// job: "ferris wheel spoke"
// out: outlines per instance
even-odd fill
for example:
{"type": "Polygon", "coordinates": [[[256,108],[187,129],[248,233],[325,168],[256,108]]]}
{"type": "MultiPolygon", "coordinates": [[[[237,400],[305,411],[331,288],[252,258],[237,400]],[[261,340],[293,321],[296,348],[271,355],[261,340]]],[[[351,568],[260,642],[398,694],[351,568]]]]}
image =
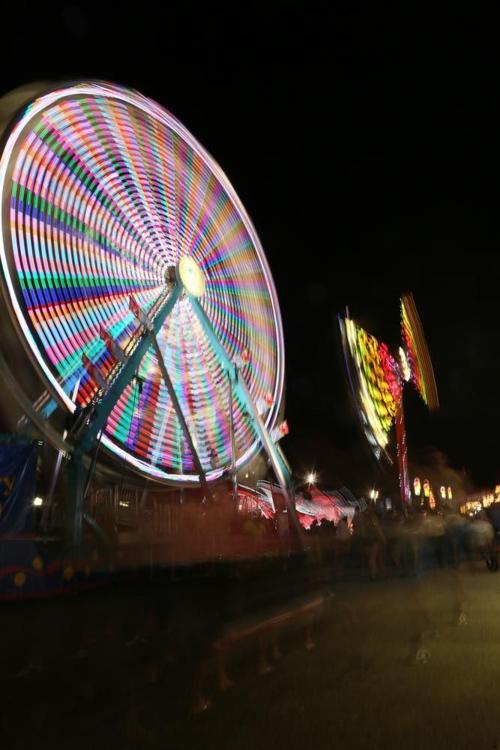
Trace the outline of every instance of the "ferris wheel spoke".
{"type": "MultiPolygon", "coordinates": [[[[191,235],[188,247],[191,254],[205,258],[209,256],[212,251],[218,247],[223,247],[225,233],[223,229],[221,221],[217,222],[217,218],[210,213],[208,213],[194,230],[191,235]]],[[[214,211],[213,202],[213,194],[210,201],[206,201],[206,209],[210,206],[212,211],[214,211]]],[[[218,207],[215,205],[215,211],[218,212],[218,207]]]]}
{"type": "MultiPolygon", "coordinates": [[[[57,159],[64,168],[68,179],[76,179],[75,190],[84,194],[87,190],[98,198],[100,206],[96,214],[97,220],[105,212],[109,212],[120,219],[120,223],[124,224],[129,227],[132,234],[142,243],[148,235],[141,223],[136,221],[134,227],[134,218],[138,217],[136,208],[128,193],[117,193],[115,189],[115,181],[113,172],[105,172],[101,155],[102,147],[96,149],[95,143],[83,142],[81,150],[68,140],[63,130],[56,130],[46,122],[53,134],[46,142],[53,152],[53,159],[57,159]]],[[[64,221],[64,209],[55,202],[55,208],[63,212],[61,217],[64,221]]],[[[59,190],[60,200],[66,195],[66,191],[59,190]]],[[[70,214],[66,214],[67,218],[65,224],[68,225],[70,214]]]]}
{"type": "Polygon", "coordinates": [[[183,243],[184,248],[190,253],[192,253],[195,245],[193,241],[194,236],[198,234],[200,226],[204,226],[204,217],[208,203],[208,200],[214,188],[215,179],[211,173],[208,177],[200,181],[203,190],[202,195],[191,202],[196,202],[195,212],[191,211],[189,217],[189,232],[186,232],[183,243]]]}
{"type": "Polygon", "coordinates": [[[193,254],[199,253],[205,258],[209,258],[214,253],[221,252],[222,249],[228,246],[237,248],[243,229],[239,218],[232,216],[221,216],[222,212],[222,208],[216,207],[215,212],[216,215],[210,215],[208,219],[197,229],[196,236],[193,235],[193,240],[190,245],[190,249],[193,254]]]}
{"type": "Polygon", "coordinates": [[[176,187],[177,205],[176,203],[179,233],[182,245],[182,254],[188,252],[187,234],[191,221],[193,199],[203,181],[203,169],[195,173],[194,166],[197,157],[192,148],[181,141],[177,141],[177,152],[181,158],[184,166],[183,180],[178,179],[179,174],[177,171],[176,187]]]}
{"type": "Polygon", "coordinates": [[[164,155],[164,159],[165,167],[164,171],[167,194],[169,200],[168,225],[168,235],[173,253],[176,261],[181,257],[182,243],[182,236],[180,230],[179,218],[178,214],[179,210],[178,192],[177,181],[178,183],[176,164],[175,165],[178,136],[173,130],[168,129],[164,136],[166,143],[166,149],[164,155]]]}
{"type": "Polygon", "coordinates": [[[147,236],[153,235],[155,239],[154,243],[159,247],[163,247],[164,241],[158,230],[159,217],[144,165],[149,162],[152,152],[148,150],[145,158],[141,157],[137,144],[144,154],[145,146],[140,128],[134,128],[134,134],[124,131],[122,122],[118,121],[116,128],[110,129],[109,136],[111,140],[117,147],[122,156],[123,163],[126,164],[131,178],[130,183],[132,198],[143,225],[147,228],[147,236]]]}
{"type": "MultiPolygon", "coordinates": [[[[192,305],[186,300],[186,324],[192,332],[192,336],[186,339],[185,354],[189,369],[193,372],[192,385],[186,394],[188,407],[193,416],[194,423],[201,432],[199,448],[200,456],[208,467],[213,461],[211,454],[214,444],[229,447],[230,437],[227,425],[227,412],[225,375],[219,368],[213,367],[208,368],[206,363],[210,361],[214,355],[210,342],[193,309],[192,305]]],[[[224,449],[218,462],[222,467],[227,461],[227,449],[224,449]]]]}
{"type": "Polygon", "coordinates": [[[173,407],[175,411],[191,453],[199,478],[211,497],[211,493],[206,482],[206,476],[203,468],[190,430],[171,380],[167,371],[163,357],[154,333],[150,332],[150,339],[156,354],[164,382],[167,388],[173,407]]]}

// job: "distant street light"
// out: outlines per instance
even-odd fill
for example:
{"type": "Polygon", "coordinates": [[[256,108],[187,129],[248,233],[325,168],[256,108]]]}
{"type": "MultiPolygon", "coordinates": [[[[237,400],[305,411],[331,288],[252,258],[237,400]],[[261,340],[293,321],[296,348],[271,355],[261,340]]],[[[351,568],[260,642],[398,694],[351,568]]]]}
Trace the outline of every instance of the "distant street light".
{"type": "Polygon", "coordinates": [[[317,478],[316,473],[312,472],[309,472],[306,477],[306,479],[307,483],[311,485],[316,483],[317,478]]]}

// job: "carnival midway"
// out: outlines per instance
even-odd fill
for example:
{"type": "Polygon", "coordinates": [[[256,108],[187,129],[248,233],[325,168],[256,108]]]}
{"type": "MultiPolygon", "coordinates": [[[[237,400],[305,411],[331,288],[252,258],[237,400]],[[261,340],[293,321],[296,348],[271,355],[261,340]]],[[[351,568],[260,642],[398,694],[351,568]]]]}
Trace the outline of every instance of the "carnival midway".
{"type": "Polygon", "coordinates": [[[414,298],[407,292],[400,299],[401,340],[394,352],[344,313],[338,319],[349,384],[364,435],[377,461],[399,475],[399,495],[388,497],[373,487],[362,495],[346,487],[322,487],[314,472],[298,478],[281,448],[289,429],[284,414],[285,351],[278,297],[263,248],[250,219],[223,171],[179,120],[155,102],[128,88],[97,81],[81,81],[70,85],[28,86],[6,95],[1,102],[3,146],[0,164],[2,327],[0,366],[2,383],[0,598],[11,599],[52,596],[108,583],[113,576],[135,570],[182,570],[191,566],[257,558],[292,557],[326,547],[343,566],[352,547],[364,557],[353,530],[364,525],[366,561],[375,576],[382,545],[393,538],[397,561],[406,531],[414,538],[416,524],[456,546],[456,523],[497,503],[491,492],[472,499],[458,495],[440,477],[410,476],[403,398],[406,387],[415,389],[431,412],[440,406],[431,360],[414,298]]]}
{"type": "MultiPolygon", "coordinates": [[[[0,702],[14,746],[68,747],[68,736],[104,746],[149,747],[163,737],[165,705],[172,714],[168,731],[179,732],[179,716],[205,714],[244,674],[253,659],[259,679],[271,675],[294,645],[305,655],[341,642],[354,657],[341,674],[342,685],[367,664],[365,624],[385,616],[381,640],[404,638],[411,665],[429,664],[437,639],[435,617],[424,596],[426,575],[450,597],[450,619],[459,627],[468,624],[468,603],[481,590],[475,582],[468,600],[459,570],[473,564],[484,588],[499,568],[500,486],[475,492],[440,454],[425,464],[411,459],[417,416],[404,410],[410,392],[431,416],[439,410],[438,388],[417,302],[407,289],[393,300],[396,345],[381,341],[346,310],[336,312],[335,322],[346,403],[352,404],[353,425],[376,468],[376,482],[325,483],[323,466],[297,470],[286,457],[287,438],[294,428],[285,414],[285,341],[277,289],[256,230],[223,170],[180,121],[155,101],[130,88],[97,80],[28,85],[0,99],[0,273],[2,334],[0,338],[0,601],[4,619],[0,659],[8,690],[0,702]],[[57,714],[43,745],[40,717],[53,709],[56,700],[57,714]]],[[[302,661],[289,679],[309,674],[302,661]]],[[[358,676],[345,696],[358,695],[358,676]]],[[[316,671],[315,684],[327,674],[322,665],[316,671]]],[[[291,713],[306,716],[298,702],[291,713]]]]}

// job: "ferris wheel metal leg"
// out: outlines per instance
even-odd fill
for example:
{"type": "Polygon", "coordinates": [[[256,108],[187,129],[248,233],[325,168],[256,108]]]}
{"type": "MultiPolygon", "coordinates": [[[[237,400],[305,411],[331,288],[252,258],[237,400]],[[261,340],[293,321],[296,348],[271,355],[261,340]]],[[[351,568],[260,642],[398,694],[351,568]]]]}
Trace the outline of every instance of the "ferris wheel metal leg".
{"type": "Polygon", "coordinates": [[[242,376],[237,367],[235,367],[235,375],[237,379],[235,385],[236,390],[243,398],[244,403],[249,410],[251,414],[256,431],[269,458],[276,477],[284,496],[288,512],[290,529],[296,534],[298,542],[302,537],[301,528],[296,513],[294,492],[290,473],[285,461],[281,459],[281,451],[275,444],[265,424],[242,376]]]}
{"type": "Polygon", "coordinates": [[[185,438],[189,446],[193,459],[194,464],[200,480],[201,485],[209,500],[213,500],[213,496],[209,487],[204,470],[181,406],[172,382],[166,368],[165,362],[155,334],[151,329],[149,333],[151,342],[156,354],[164,382],[170,397],[173,406],[180,423],[185,438]]]}
{"type": "MultiPolygon", "coordinates": [[[[95,409],[83,433],[77,440],[70,452],[70,459],[68,467],[68,500],[66,524],[66,542],[72,548],[77,549],[81,546],[87,481],[87,477],[83,463],[83,458],[91,448],[96,438],[105,428],[109,415],[114,407],[123,391],[133,378],[143,357],[150,345],[149,333],[155,334],[160,330],[161,326],[171,312],[181,295],[181,289],[179,285],[174,285],[158,311],[153,321],[150,321],[151,331],[144,331],[134,351],[123,363],[122,369],[95,409]]],[[[59,438],[62,450],[66,450],[68,446],[59,438]]]]}
{"type": "Polygon", "coordinates": [[[295,535],[300,545],[301,529],[296,512],[294,494],[290,471],[286,462],[281,460],[279,452],[267,428],[249,391],[242,374],[236,364],[232,362],[198,299],[191,296],[189,298],[194,311],[207,336],[210,343],[220,360],[222,368],[227,372],[232,383],[233,391],[237,394],[252,420],[254,429],[261,443],[269,458],[277,480],[283,493],[287,508],[290,529],[295,535]]]}
{"type": "Polygon", "coordinates": [[[75,551],[79,549],[82,542],[83,520],[84,513],[85,475],[83,463],[83,456],[80,451],[76,450],[72,454],[68,466],[68,503],[66,519],[66,542],[69,548],[75,551]]]}
{"type": "MultiPolygon", "coordinates": [[[[102,400],[95,409],[91,421],[75,447],[84,454],[89,450],[97,436],[105,427],[110,414],[124,390],[134,377],[140,364],[150,345],[149,331],[145,330],[132,354],[127,358],[125,363],[102,400]]],[[[179,285],[175,285],[152,321],[147,321],[155,335],[159,331],[162,325],[172,311],[181,294],[181,289],[179,285]]]]}
{"type": "Polygon", "coordinates": [[[227,373],[229,404],[229,421],[231,445],[231,474],[232,480],[233,502],[236,504],[238,497],[236,463],[236,446],[234,424],[234,398],[232,380],[229,372],[227,373]]]}

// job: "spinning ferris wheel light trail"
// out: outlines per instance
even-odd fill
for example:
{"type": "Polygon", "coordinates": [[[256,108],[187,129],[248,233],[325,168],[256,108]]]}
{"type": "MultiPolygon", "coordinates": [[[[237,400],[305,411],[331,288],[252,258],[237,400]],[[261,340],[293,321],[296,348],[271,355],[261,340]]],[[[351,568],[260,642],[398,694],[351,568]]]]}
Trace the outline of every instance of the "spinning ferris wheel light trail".
{"type": "MultiPolygon", "coordinates": [[[[12,389],[27,416],[57,448],[71,453],[72,507],[69,518],[75,543],[81,535],[85,481],[83,460],[98,437],[104,450],[118,462],[150,479],[180,486],[207,485],[230,470],[235,473],[265,447],[283,489],[291,484],[288,466],[275,442],[283,393],[284,371],[283,333],[277,296],[267,261],[252,223],[223,171],[178,120],[152,100],[124,87],[93,81],[33,90],[11,116],[0,161],[0,252],[2,292],[14,332],[39,382],[50,395],[36,399],[20,387],[12,389]],[[62,441],[52,424],[60,413],[74,416],[76,426],[62,441]],[[228,381],[230,385],[231,415],[228,419],[228,381]]],[[[6,377],[15,382],[6,356],[0,363],[6,377]]]]}

